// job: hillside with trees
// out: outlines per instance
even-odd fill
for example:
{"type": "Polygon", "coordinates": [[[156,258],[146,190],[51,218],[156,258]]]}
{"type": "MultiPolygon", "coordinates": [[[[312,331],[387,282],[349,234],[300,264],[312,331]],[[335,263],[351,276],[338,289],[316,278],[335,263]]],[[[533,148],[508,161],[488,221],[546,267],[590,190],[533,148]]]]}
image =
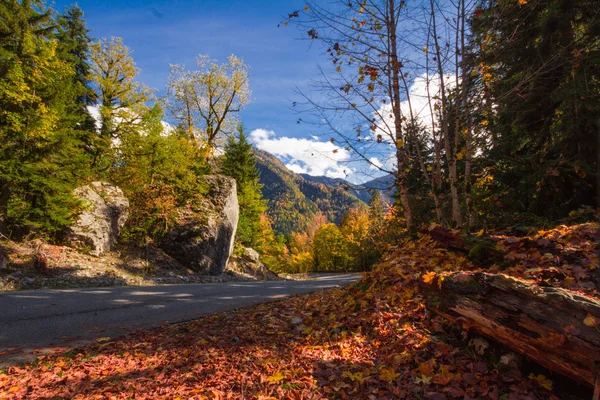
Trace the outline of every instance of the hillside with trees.
{"type": "Polygon", "coordinates": [[[317,214],[322,215],[330,222],[340,224],[345,213],[351,209],[365,203],[343,187],[329,182],[322,183],[295,173],[286,168],[280,160],[265,151],[256,150],[257,164],[260,174],[260,182],[263,186],[263,193],[269,204],[269,209],[267,213],[273,222],[273,229],[280,234],[288,235],[294,232],[307,232],[317,214]]]}

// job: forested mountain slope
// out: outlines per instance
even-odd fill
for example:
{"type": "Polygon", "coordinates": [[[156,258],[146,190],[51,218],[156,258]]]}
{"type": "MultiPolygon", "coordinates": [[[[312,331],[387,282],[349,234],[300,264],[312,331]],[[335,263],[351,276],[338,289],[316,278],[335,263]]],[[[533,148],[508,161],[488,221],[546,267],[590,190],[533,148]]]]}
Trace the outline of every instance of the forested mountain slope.
{"type": "Polygon", "coordinates": [[[339,224],[343,215],[351,208],[363,204],[361,200],[347,191],[341,186],[327,184],[308,179],[287,169],[275,156],[260,150],[256,150],[257,166],[260,172],[260,183],[264,185],[262,190],[264,197],[268,200],[269,208],[268,213],[275,231],[286,235],[292,232],[306,232],[317,214],[322,213],[328,220],[339,224]]]}

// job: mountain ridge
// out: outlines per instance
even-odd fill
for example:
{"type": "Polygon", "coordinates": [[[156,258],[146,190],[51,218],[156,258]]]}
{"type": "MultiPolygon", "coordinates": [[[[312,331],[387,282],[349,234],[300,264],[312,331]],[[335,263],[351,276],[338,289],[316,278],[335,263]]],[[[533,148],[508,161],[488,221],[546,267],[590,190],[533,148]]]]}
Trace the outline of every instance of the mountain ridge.
{"type": "Polygon", "coordinates": [[[280,234],[289,235],[293,232],[307,232],[315,219],[320,214],[324,215],[329,222],[340,224],[345,213],[352,208],[362,205],[366,205],[365,201],[345,189],[344,185],[349,185],[346,181],[325,177],[306,177],[290,170],[275,156],[263,150],[255,149],[257,165],[260,175],[260,182],[263,186],[263,195],[268,203],[268,214],[275,232],[280,234]]]}

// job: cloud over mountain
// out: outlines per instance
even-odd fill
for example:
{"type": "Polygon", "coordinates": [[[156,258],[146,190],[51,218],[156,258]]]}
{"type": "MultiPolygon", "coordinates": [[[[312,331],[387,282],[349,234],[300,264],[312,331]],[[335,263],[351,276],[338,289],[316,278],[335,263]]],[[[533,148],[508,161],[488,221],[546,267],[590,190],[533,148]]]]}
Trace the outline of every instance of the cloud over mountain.
{"type": "Polygon", "coordinates": [[[336,145],[329,141],[321,141],[315,137],[308,139],[304,138],[278,137],[274,131],[262,129],[255,129],[250,134],[250,139],[258,149],[266,151],[276,156],[282,160],[287,168],[297,173],[303,173],[315,176],[323,175],[334,178],[347,178],[348,175],[352,174],[353,170],[346,165],[350,160],[350,152],[343,148],[336,145]]]}

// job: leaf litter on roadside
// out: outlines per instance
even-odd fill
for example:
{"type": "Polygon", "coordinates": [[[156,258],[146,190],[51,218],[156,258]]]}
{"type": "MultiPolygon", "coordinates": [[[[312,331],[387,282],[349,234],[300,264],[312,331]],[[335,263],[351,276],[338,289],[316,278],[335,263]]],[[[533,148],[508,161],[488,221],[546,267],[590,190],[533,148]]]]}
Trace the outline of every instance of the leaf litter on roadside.
{"type": "MultiPolygon", "coordinates": [[[[418,277],[424,273],[477,269],[464,255],[439,247],[426,235],[417,240],[400,242],[379,265],[359,282],[348,287],[293,297],[232,312],[206,317],[193,322],[141,332],[64,355],[45,356],[24,367],[11,367],[0,374],[0,399],[72,398],[77,399],[297,399],[342,398],[365,399],[496,399],[512,400],[555,399],[552,380],[542,374],[524,374],[514,354],[500,348],[491,348],[484,339],[467,339],[460,330],[430,313],[425,306],[417,284],[418,277]]],[[[557,284],[597,297],[597,288],[588,284],[597,270],[597,255],[591,231],[598,226],[588,225],[540,232],[538,237],[523,239],[500,238],[498,246],[507,248],[506,257],[517,259],[506,271],[520,278],[535,281],[527,272],[529,267],[560,268],[565,278],[557,284]],[[537,246],[549,247],[553,257],[536,254],[537,246]],[[585,274],[576,277],[578,268],[585,269],[585,274]],[[546,257],[548,262],[534,263],[546,257]]],[[[598,322],[589,320],[586,324],[595,326],[598,322]]]]}

